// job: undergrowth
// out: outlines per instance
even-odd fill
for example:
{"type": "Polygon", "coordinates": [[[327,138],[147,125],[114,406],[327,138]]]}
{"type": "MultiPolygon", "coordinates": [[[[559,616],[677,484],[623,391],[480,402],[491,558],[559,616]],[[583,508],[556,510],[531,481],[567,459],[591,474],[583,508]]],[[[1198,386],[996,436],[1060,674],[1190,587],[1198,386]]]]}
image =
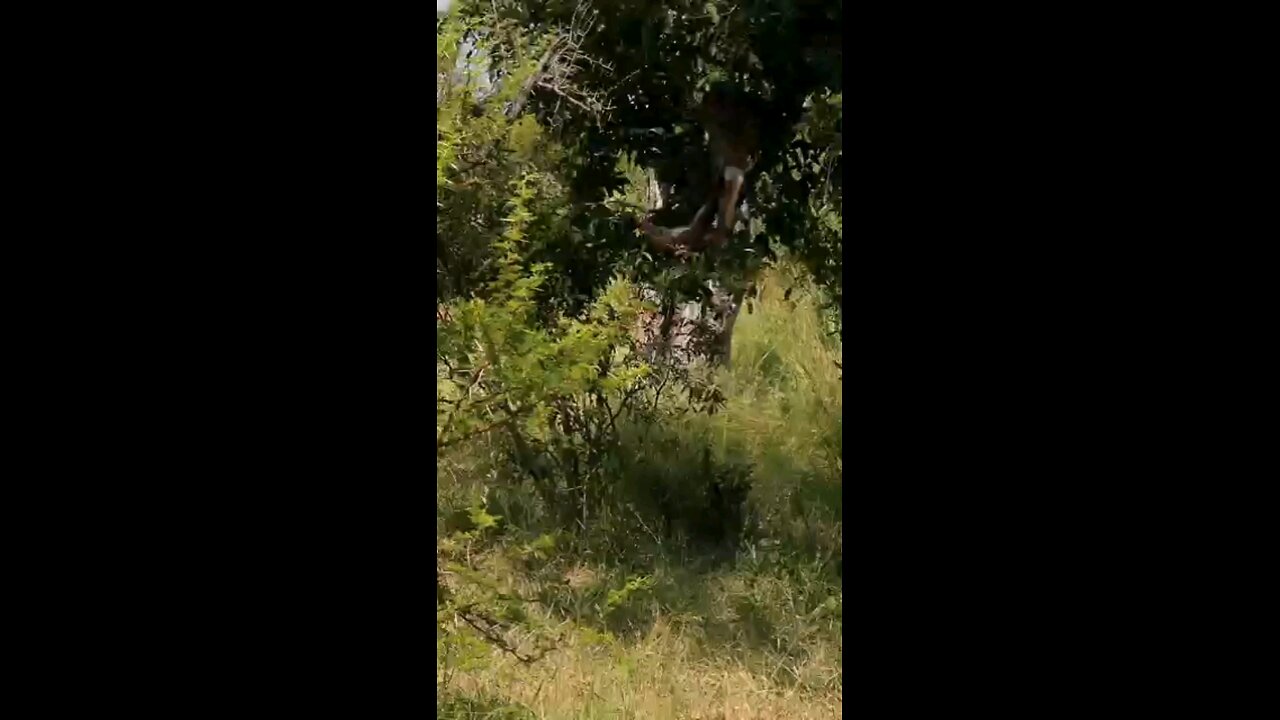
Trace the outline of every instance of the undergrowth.
{"type": "MultiPolygon", "coordinates": [[[[509,438],[485,433],[440,453],[437,474],[437,681],[439,717],[582,718],[838,718],[842,691],[842,498],[840,349],[821,314],[822,298],[803,273],[786,263],[765,273],[735,329],[732,365],[704,376],[701,394],[711,390],[719,401],[706,406],[688,398],[688,377],[662,385],[659,370],[629,376],[630,410],[597,427],[588,419],[568,430],[598,429],[591,473],[550,482],[570,467],[551,460],[540,474],[513,462],[509,438]]],[[[548,443],[531,450],[587,463],[586,449],[548,443]]],[[[571,417],[590,418],[593,405],[584,400],[571,417]]]]}

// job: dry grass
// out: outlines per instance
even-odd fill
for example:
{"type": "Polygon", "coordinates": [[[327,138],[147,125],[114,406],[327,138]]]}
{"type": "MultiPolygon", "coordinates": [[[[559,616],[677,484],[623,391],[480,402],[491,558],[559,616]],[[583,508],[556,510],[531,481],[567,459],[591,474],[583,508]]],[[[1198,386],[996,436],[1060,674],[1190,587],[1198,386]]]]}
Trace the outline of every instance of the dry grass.
{"type": "MultiPolygon", "coordinates": [[[[540,662],[528,666],[495,652],[485,670],[455,675],[450,687],[465,696],[484,697],[525,709],[523,716],[541,719],[652,718],[723,720],[829,719],[842,717],[839,691],[817,694],[800,688],[788,669],[780,668],[775,677],[751,671],[725,651],[719,660],[707,658],[696,640],[685,637],[661,618],[643,638],[630,644],[585,628],[572,633],[563,646],[540,662]]],[[[818,667],[811,663],[798,669],[801,674],[839,673],[839,665],[818,667]]]]}

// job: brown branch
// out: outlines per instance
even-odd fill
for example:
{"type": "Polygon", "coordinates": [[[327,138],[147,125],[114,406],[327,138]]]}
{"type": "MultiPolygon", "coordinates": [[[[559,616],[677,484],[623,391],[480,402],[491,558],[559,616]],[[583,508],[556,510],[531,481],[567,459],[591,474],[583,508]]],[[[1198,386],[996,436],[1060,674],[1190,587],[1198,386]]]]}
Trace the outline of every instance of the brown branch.
{"type": "Polygon", "coordinates": [[[607,95],[574,86],[573,79],[583,65],[592,65],[608,73],[613,73],[613,66],[600,60],[589,56],[581,51],[581,43],[588,33],[592,22],[598,13],[590,8],[588,3],[581,3],[574,11],[568,28],[552,41],[540,59],[535,70],[519,93],[509,112],[509,116],[514,117],[522,111],[532,91],[536,88],[548,91],[557,97],[557,102],[564,99],[595,118],[613,109],[606,101],[607,95]]]}
{"type": "Polygon", "coordinates": [[[536,655],[523,655],[513,646],[494,628],[503,629],[507,628],[503,623],[488,616],[473,611],[470,606],[456,610],[458,616],[479,633],[488,641],[502,650],[512,655],[523,664],[531,664],[545,656],[552,648],[540,648],[540,652],[536,655]]]}
{"type": "Polygon", "coordinates": [[[472,431],[464,435],[458,436],[445,441],[437,440],[437,452],[448,447],[470,440],[494,429],[502,425],[513,418],[507,417],[495,421],[477,430],[472,431]]]}

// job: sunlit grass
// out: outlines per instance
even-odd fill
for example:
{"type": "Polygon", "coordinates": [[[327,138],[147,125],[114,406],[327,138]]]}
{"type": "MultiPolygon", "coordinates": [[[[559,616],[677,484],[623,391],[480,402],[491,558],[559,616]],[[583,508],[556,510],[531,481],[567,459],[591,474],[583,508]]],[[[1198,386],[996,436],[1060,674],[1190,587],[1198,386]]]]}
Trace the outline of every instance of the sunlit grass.
{"type": "Polygon", "coordinates": [[[641,639],[623,643],[604,633],[574,632],[560,649],[538,663],[525,665],[513,659],[495,657],[487,671],[458,675],[442,693],[446,696],[492,698],[498,701],[489,707],[506,707],[509,715],[496,714],[492,717],[519,717],[573,720],[593,718],[760,720],[841,718],[840,692],[813,693],[794,683],[793,672],[821,676],[839,672],[838,658],[821,658],[795,667],[779,667],[775,674],[752,672],[733,660],[731,651],[716,659],[706,657],[682,632],[661,619],[641,639]]]}
{"type": "Polygon", "coordinates": [[[749,312],[745,307],[735,329],[732,366],[722,373],[727,401],[726,411],[711,419],[723,452],[748,459],[752,464],[752,498],[771,529],[814,549],[837,550],[840,546],[839,522],[842,512],[842,351],[821,315],[822,297],[803,273],[787,265],[764,273],[759,282],[762,291],[749,312]]]}
{"type": "MultiPolygon", "coordinates": [[[[749,467],[751,514],[756,525],[727,562],[691,555],[690,545],[672,547],[640,518],[594,518],[591,538],[570,539],[532,565],[521,559],[518,544],[528,542],[540,511],[519,489],[490,492],[488,503],[523,532],[478,543],[470,561],[510,593],[538,600],[529,604],[529,631],[512,635],[512,642],[531,643],[532,633],[555,638],[556,649],[529,665],[498,649],[483,645],[483,660],[463,668],[437,666],[437,689],[448,702],[439,708],[441,718],[744,718],[841,718],[842,678],[842,585],[839,578],[842,552],[841,350],[821,318],[819,296],[801,273],[783,267],[760,277],[761,293],[737,320],[731,366],[718,373],[726,404],[717,414],[673,416],[649,444],[633,444],[616,481],[623,484],[672,483],[675,488],[702,470],[704,448],[711,447],[717,466],[749,467]],[[652,536],[653,542],[643,556],[626,556],[652,536]]],[[[458,507],[475,502],[482,487],[498,488],[485,465],[459,453],[437,471],[437,503],[458,507]]]]}

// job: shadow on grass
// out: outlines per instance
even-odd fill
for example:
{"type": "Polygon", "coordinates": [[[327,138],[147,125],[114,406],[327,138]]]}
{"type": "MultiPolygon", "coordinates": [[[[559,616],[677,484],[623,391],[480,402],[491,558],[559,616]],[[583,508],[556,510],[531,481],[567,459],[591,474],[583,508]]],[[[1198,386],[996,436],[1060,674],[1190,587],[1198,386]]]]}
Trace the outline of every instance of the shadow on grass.
{"type": "Polygon", "coordinates": [[[588,523],[564,534],[555,557],[531,571],[538,575],[538,601],[560,618],[620,637],[643,638],[662,621],[699,640],[709,654],[745,651],[771,657],[773,670],[780,659],[803,659],[813,647],[838,636],[842,593],[839,513],[842,493],[839,483],[798,465],[773,460],[768,470],[791,475],[785,501],[752,493],[761,468],[744,462],[739,455],[709,452],[710,442],[682,427],[650,428],[643,441],[631,436],[619,451],[625,459],[613,480],[614,508],[593,513],[588,523]]]}
{"type": "Polygon", "coordinates": [[[480,717],[489,720],[535,720],[536,714],[526,706],[489,696],[467,696],[452,690],[442,696],[438,696],[436,716],[442,720],[475,720],[480,717]]]}

